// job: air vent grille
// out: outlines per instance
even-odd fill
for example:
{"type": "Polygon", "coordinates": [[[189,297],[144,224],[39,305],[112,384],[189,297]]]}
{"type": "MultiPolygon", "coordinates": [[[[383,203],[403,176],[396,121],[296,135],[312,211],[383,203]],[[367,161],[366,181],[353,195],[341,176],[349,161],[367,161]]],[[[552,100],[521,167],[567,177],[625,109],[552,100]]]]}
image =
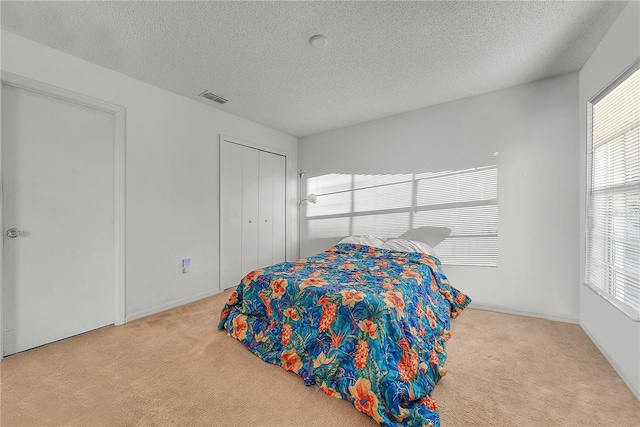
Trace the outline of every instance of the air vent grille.
{"type": "Polygon", "coordinates": [[[228,100],[222,97],[207,90],[206,90],[199,95],[203,97],[218,103],[220,104],[224,104],[228,102],[228,100]]]}

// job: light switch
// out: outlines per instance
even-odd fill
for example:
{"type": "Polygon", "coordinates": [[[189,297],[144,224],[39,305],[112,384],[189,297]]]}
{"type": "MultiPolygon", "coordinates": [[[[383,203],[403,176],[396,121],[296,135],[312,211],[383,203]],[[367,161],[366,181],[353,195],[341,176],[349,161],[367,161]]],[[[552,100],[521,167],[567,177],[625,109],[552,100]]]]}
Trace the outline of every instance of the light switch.
{"type": "Polygon", "coordinates": [[[190,259],[188,258],[182,260],[182,267],[183,273],[187,273],[190,272],[190,259]]]}

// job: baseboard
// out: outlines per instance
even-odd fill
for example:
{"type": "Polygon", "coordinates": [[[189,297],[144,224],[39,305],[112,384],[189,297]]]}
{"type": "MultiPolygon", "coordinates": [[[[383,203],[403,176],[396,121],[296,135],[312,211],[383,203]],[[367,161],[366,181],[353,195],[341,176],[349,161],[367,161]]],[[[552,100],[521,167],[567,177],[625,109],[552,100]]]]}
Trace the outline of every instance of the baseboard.
{"type": "Polygon", "coordinates": [[[163,311],[183,305],[192,302],[217,294],[221,292],[219,288],[214,288],[214,289],[201,293],[197,294],[184,298],[147,309],[130,314],[125,317],[125,322],[131,321],[163,311]]]}
{"type": "Polygon", "coordinates": [[[581,327],[586,334],[596,346],[623,381],[628,387],[638,400],[640,400],[640,389],[635,388],[617,364],[613,359],[607,352],[594,338],[581,323],[580,325],[581,327]]]}
{"type": "Polygon", "coordinates": [[[563,316],[553,315],[545,313],[534,312],[522,310],[514,309],[498,305],[489,304],[472,302],[468,307],[474,309],[504,313],[529,317],[533,317],[568,323],[579,324],[579,319],[577,318],[563,316]]]}

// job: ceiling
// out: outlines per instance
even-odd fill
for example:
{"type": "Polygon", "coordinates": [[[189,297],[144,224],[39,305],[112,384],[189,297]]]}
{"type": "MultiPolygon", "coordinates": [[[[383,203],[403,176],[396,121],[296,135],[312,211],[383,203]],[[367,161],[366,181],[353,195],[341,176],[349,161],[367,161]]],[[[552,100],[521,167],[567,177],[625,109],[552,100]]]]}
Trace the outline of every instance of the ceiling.
{"type": "Polygon", "coordinates": [[[317,133],[432,105],[579,70],[627,2],[596,1],[472,2],[423,2],[333,1],[303,2],[177,1],[55,2],[1,2],[1,28],[170,91],[298,137],[317,133]],[[325,49],[313,49],[307,41],[315,34],[324,34],[330,42],[325,49]],[[205,89],[231,100],[224,106],[198,96],[205,89]]]}

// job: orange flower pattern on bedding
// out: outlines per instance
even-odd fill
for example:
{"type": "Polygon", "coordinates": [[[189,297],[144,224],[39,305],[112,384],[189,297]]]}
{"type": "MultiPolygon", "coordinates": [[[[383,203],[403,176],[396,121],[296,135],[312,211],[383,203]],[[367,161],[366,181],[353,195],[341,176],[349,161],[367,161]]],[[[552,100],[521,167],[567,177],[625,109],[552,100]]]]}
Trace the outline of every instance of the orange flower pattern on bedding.
{"type": "Polygon", "coordinates": [[[297,373],[302,366],[302,362],[295,349],[291,349],[282,353],[280,357],[281,365],[285,370],[291,371],[297,373]]]}
{"type": "Polygon", "coordinates": [[[419,359],[417,353],[411,349],[409,347],[405,339],[398,341],[398,343],[403,350],[403,355],[399,362],[397,366],[400,376],[403,381],[411,381],[416,375],[418,371],[418,367],[419,359]]]}
{"type": "Polygon", "coordinates": [[[344,290],[340,291],[342,298],[342,305],[347,305],[354,308],[355,303],[363,300],[365,296],[363,293],[352,289],[344,290]]]}
{"type": "Polygon", "coordinates": [[[392,291],[389,291],[381,294],[384,298],[384,300],[388,307],[394,308],[397,314],[399,320],[403,316],[405,304],[401,293],[392,291]]]}
{"type": "Polygon", "coordinates": [[[335,319],[337,314],[338,304],[330,301],[322,301],[322,299],[317,303],[322,306],[322,313],[318,329],[320,333],[328,330],[335,319]]]}
{"type": "Polygon", "coordinates": [[[403,252],[350,244],[340,244],[325,252],[308,258],[282,263],[252,272],[242,280],[222,310],[218,327],[225,330],[263,360],[298,374],[307,385],[317,384],[324,393],[351,402],[355,407],[383,425],[396,426],[439,426],[439,416],[436,403],[430,396],[434,386],[446,372],[443,366],[446,360],[445,342],[450,338],[450,319],[456,317],[470,302],[470,298],[450,285],[443,273],[438,259],[424,254],[403,252]]]}
{"type": "Polygon", "coordinates": [[[283,311],[284,316],[288,317],[295,321],[299,319],[299,317],[296,310],[292,307],[290,307],[283,311]]]}
{"type": "Polygon", "coordinates": [[[319,386],[321,390],[330,396],[335,397],[341,399],[342,397],[340,393],[336,390],[327,386],[325,382],[324,382],[319,386]]]}
{"type": "Polygon", "coordinates": [[[247,316],[241,315],[234,318],[233,323],[233,336],[238,339],[242,340],[246,339],[246,334],[248,326],[246,322],[247,316]]]}
{"type": "Polygon", "coordinates": [[[370,416],[380,423],[384,422],[383,421],[379,414],[378,407],[378,398],[376,394],[371,391],[371,384],[369,380],[365,378],[361,378],[356,381],[355,386],[350,386],[349,390],[354,398],[354,407],[370,416]]]}
{"type": "Polygon", "coordinates": [[[291,324],[285,324],[282,326],[281,339],[282,345],[286,346],[289,342],[292,334],[292,328],[291,324]]]}
{"type": "Polygon", "coordinates": [[[369,352],[368,345],[367,341],[361,338],[356,345],[355,362],[355,367],[359,369],[365,369],[368,359],[369,352]]]}
{"type": "Polygon", "coordinates": [[[326,280],[320,278],[310,277],[312,278],[303,279],[299,286],[300,290],[308,287],[321,287],[327,284],[326,280]]]}
{"type": "Polygon", "coordinates": [[[272,281],[270,285],[272,290],[272,294],[271,297],[274,298],[280,298],[285,292],[285,288],[287,284],[286,280],[282,278],[280,278],[272,281]]]}
{"type": "Polygon", "coordinates": [[[368,334],[370,338],[376,338],[377,334],[376,333],[377,325],[370,320],[368,318],[367,320],[359,321],[358,326],[360,329],[368,334]]]}

